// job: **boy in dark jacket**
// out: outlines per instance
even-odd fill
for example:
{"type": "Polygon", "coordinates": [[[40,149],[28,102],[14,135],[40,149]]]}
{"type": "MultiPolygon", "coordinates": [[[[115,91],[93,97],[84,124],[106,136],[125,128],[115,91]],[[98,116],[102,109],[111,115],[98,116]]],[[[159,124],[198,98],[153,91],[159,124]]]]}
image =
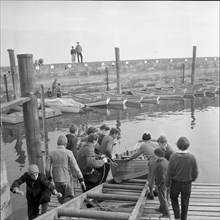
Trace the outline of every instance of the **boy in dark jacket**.
{"type": "Polygon", "coordinates": [[[76,124],[72,124],[69,129],[70,133],[71,134],[67,134],[66,137],[68,142],[67,143],[67,147],[65,148],[72,151],[75,158],[77,161],[77,150],[78,146],[80,143],[80,141],[77,136],[78,130],[78,126],[76,124]]]}
{"type": "Polygon", "coordinates": [[[46,212],[47,210],[47,205],[50,200],[50,195],[51,193],[57,196],[58,197],[62,197],[62,194],[57,192],[57,191],[52,183],[48,180],[44,174],[40,173],[39,172],[38,166],[35,164],[33,164],[28,167],[28,172],[26,172],[19,178],[15,180],[12,184],[11,189],[10,187],[11,192],[15,193],[22,196],[24,195],[24,192],[19,190],[20,185],[25,182],[26,182],[26,194],[28,209],[28,219],[31,220],[35,218],[39,215],[39,206],[42,205],[42,214],[46,212]]]}
{"type": "Polygon", "coordinates": [[[165,157],[164,159],[165,152],[160,148],[156,148],[158,149],[155,149],[154,153],[157,157],[157,159],[155,163],[155,168],[154,172],[155,178],[155,185],[157,186],[158,192],[158,197],[160,204],[160,205],[159,209],[156,210],[164,214],[160,217],[163,218],[170,218],[169,208],[168,205],[169,203],[167,195],[168,191],[166,186],[165,184],[166,174],[168,166],[168,161],[165,157]]]}

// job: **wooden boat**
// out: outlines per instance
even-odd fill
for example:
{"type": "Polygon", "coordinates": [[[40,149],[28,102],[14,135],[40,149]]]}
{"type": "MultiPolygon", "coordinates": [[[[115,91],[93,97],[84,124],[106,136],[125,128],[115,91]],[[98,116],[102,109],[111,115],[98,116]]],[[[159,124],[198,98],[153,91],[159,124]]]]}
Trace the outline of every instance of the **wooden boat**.
{"type": "Polygon", "coordinates": [[[113,178],[116,183],[119,183],[126,180],[137,178],[147,178],[148,170],[148,159],[141,155],[138,157],[130,161],[127,161],[127,158],[131,155],[135,153],[138,148],[140,144],[139,142],[138,144],[134,146],[134,150],[128,151],[125,152],[119,155],[117,153],[115,156],[114,161],[117,165],[118,166],[114,166],[114,164],[111,165],[111,169],[112,175],[113,178]]]}
{"type": "Polygon", "coordinates": [[[210,87],[208,88],[207,88],[205,92],[205,96],[210,97],[214,97],[216,94],[218,90],[216,87],[210,87]]]}
{"type": "Polygon", "coordinates": [[[89,94],[91,95],[87,94],[76,94],[78,95],[74,94],[76,95],[72,95],[73,99],[74,99],[82,103],[87,107],[106,107],[108,104],[110,100],[110,98],[106,97],[96,96],[89,94]]]}
{"type": "MultiPolygon", "coordinates": [[[[5,123],[16,124],[24,122],[23,112],[22,111],[18,111],[10,114],[2,114],[2,122],[5,123]]],[[[62,114],[60,110],[59,109],[51,108],[45,108],[45,117],[48,118],[59,116],[62,114]]],[[[42,118],[43,112],[42,114],[42,110],[39,110],[39,118],[42,118]]]]}
{"type": "Polygon", "coordinates": [[[49,107],[53,107],[59,109],[63,113],[67,112],[68,113],[78,113],[83,111],[83,108],[85,108],[85,105],[70,98],[57,98],[51,99],[45,98],[45,106],[49,107]]]}
{"type": "Polygon", "coordinates": [[[131,90],[132,95],[138,96],[142,97],[141,103],[146,103],[155,104],[159,104],[159,96],[156,95],[156,96],[152,94],[148,94],[143,91],[133,90],[131,90]]]}

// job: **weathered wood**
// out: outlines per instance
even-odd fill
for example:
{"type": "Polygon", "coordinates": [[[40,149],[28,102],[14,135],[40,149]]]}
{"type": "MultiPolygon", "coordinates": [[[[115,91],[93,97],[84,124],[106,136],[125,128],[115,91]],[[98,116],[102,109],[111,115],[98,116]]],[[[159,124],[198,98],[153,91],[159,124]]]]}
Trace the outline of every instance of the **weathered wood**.
{"type": "MultiPolygon", "coordinates": [[[[45,109],[44,94],[44,88],[42,84],[41,84],[40,88],[41,94],[41,101],[42,117],[43,130],[44,136],[44,148],[45,152],[46,164],[48,163],[49,154],[48,141],[48,134],[47,129],[46,116],[45,109]]],[[[45,165],[44,168],[46,167],[45,165]]]]}
{"type": "Polygon", "coordinates": [[[104,220],[128,220],[130,213],[110,212],[102,211],[102,212],[94,210],[82,210],[64,209],[59,209],[58,211],[58,215],[60,216],[75,217],[79,217],[90,218],[104,220]]]}
{"type": "Polygon", "coordinates": [[[7,77],[5,73],[4,75],[5,89],[7,102],[9,102],[10,101],[9,96],[8,90],[7,77]]]}
{"type": "Polygon", "coordinates": [[[30,101],[26,103],[23,104],[24,124],[25,124],[26,136],[27,148],[29,164],[37,164],[39,168],[40,172],[44,173],[43,160],[43,156],[41,146],[41,137],[39,121],[38,104],[37,100],[35,82],[34,78],[33,59],[33,55],[29,54],[19,54],[21,55],[17,55],[18,61],[19,72],[21,88],[21,95],[24,97],[30,97],[30,101]]]}
{"type": "Polygon", "coordinates": [[[103,187],[105,190],[105,188],[122,189],[137,190],[142,190],[143,188],[142,186],[138,186],[132,185],[133,186],[128,185],[118,184],[114,184],[104,183],[103,187]]]}
{"type": "Polygon", "coordinates": [[[0,169],[1,169],[0,176],[0,203],[1,217],[0,219],[5,220],[5,219],[10,220],[14,219],[13,218],[12,213],[12,208],[10,198],[10,188],[7,177],[7,174],[5,160],[5,155],[3,151],[3,148],[1,148],[1,152],[0,159],[1,159],[0,164],[1,164],[0,169]]]}
{"type": "Polygon", "coordinates": [[[142,214],[142,210],[143,211],[146,199],[146,195],[148,191],[148,182],[146,182],[146,183],[137,202],[132,212],[130,218],[129,216],[129,220],[139,220],[142,214]]]}
{"type": "Polygon", "coordinates": [[[88,198],[96,199],[107,200],[116,200],[131,201],[137,201],[139,197],[140,196],[129,196],[129,197],[126,195],[122,195],[108,194],[98,193],[100,194],[96,193],[88,193],[88,198]]]}
{"type": "Polygon", "coordinates": [[[14,93],[14,97],[15,99],[20,97],[19,79],[18,74],[16,70],[15,58],[14,51],[15,50],[9,49],[7,50],[9,54],[10,63],[10,67],[12,75],[12,80],[14,93]]]}
{"type": "Polygon", "coordinates": [[[193,51],[192,66],[191,79],[191,83],[193,86],[195,79],[195,70],[196,56],[196,46],[193,46],[193,51]]]}
{"type": "Polygon", "coordinates": [[[1,103],[1,112],[8,110],[14,107],[15,106],[26,103],[26,102],[30,101],[30,97],[22,97],[18,98],[14,100],[10,101],[6,103],[1,103]]]}
{"type": "Polygon", "coordinates": [[[115,50],[116,67],[117,81],[117,90],[120,95],[121,93],[121,86],[120,71],[120,59],[119,48],[116,47],[115,50]]]}

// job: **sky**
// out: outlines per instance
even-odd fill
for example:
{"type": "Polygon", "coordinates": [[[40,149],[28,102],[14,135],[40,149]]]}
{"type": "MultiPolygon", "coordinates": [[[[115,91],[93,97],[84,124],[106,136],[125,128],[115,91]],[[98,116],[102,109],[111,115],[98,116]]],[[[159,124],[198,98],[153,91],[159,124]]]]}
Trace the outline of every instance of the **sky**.
{"type": "Polygon", "coordinates": [[[110,61],[115,60],[115,47],[119,47],[120,57],[123,60],[192,57],[193,46],[197,46],[197,57],[219,57],[219,1],[0,1],[1,11],[1,66],[10,66],[9,57],[7,49],[13,49],[16,54],[33,54],[33,60],[43,58],[45,64],[66,63],[71,62],[70,50],[72,46],[76,46],[76,42],[80,42],[83,52],[84,62],[103,61],[110,61]]]}

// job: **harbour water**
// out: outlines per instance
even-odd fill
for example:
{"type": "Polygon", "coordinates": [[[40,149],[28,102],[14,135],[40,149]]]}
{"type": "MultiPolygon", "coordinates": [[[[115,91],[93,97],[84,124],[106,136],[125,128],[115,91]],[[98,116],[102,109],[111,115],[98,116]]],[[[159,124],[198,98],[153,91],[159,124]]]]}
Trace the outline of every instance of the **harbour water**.
{"type": "MultiPolygon", "coordinates": [[[[131,150],[141,138],[143,133],[147,132],[150,133],[153,139],[157,139],[162,134],[167,137],[169,145],[176,151],[177,149],[175,144],[180,136],[186,136],[190,141],[189,152],[193,153],[196,157],[199,165],[199,177],[196,182],[211,183],[219,183],[219,95],[212,97],[201,97],[193,99],[184,99],[184,102],[174,101],[162,101],[159,105],[151,104],[145,104],[138,106],[124,108],[95,109],[79,114],[64,114],[61,116],[47,120],[47,125],[49,141],[49,150],[55,149],[57,137],[61,134],[65,135],[68,133],[70,124],[73,123],[91,125],[98,127],[105,122],[111,127],[118,127],[121,131],[121,137],[114,149],[115,153],[121,153],[126,150],[131,150]]],[[[15,125],[3,124],[1,143],[5,154],[8,179],[10,184],[27,170],[28,160],[23,123],[15,125]]],[[[13,209],[14,219],[18,220],[26,218],[26,199],[17,195],[11,194],[11,200],[13,209]]],[[[20,188],[25,191],[25,183],[20,188]]]]}

